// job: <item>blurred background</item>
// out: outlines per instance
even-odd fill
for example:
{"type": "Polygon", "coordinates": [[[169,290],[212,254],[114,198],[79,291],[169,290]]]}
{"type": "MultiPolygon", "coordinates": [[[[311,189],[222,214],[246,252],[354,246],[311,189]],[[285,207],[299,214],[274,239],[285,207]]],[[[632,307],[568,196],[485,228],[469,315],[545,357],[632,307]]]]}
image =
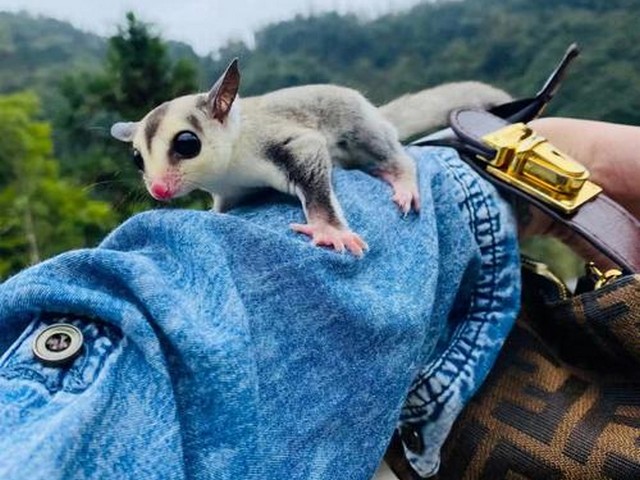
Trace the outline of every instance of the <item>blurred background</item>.
{"type": "MultiPolygon", "coordinates": [[[[216,2],[185,0],[179,4],[164,1],[111,4],[109,14],[100,13],[105,2],[55,1],[0,1],[0,281],[18,270],[65,250],[96,245],[111,229],[136,212],[151,208],[168,208],[147,198],[126,146],[109,138],[109,126],[118,119],[136,120],[156,105],[178,95],[207,89],[233,57],[239,57],[243,74],[242,96],[249,96],[292,85],[332,82],[357,88],[377,104],[400,95],[444,82],[473,79],[490,82],[517,97],[535,94],[571,42],[578,42],[583,51],[547,114],[589,118],[640,125],[640,0],[443,0],[420,3],[410,0],[368,2],[369,9],[355,2],[324,1],[279,3],[277,10],[255,1],[229,2],[217,9],[216,2]]],[[[564,278],[575,276],[580,263],[556,242],[535,240],[527,244],[526,251],[542,259],[551,259],[564,278]]],[[[177,206],[209,208],[210,198],[195,193],[177,206]]]]}

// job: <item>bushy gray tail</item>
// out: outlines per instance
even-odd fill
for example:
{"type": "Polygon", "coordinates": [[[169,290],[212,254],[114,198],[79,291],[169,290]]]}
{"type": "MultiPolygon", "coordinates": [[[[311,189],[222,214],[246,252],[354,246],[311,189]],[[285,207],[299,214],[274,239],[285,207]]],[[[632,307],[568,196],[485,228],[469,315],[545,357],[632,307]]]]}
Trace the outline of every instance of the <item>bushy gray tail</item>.
{"type": "Polygon", "coordinates": [[[457,108],[468,107],[477,107],[486,108],[510,101],[512,97],[504,91],[484,83],[473,81],[448,83],[411,94],[406,94],[390,102],[379,107],[381,114],[396,127],[400,139],[404,140],[446,125],[448,121],[449,112],[457,108]]]}

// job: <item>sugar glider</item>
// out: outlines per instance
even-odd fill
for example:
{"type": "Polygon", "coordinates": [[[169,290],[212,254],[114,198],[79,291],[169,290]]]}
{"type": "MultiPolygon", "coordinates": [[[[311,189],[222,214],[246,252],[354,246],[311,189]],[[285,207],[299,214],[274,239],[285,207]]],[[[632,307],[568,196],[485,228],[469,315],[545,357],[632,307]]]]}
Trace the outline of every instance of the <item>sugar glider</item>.
{"type": "MultiPolygon", "coordinates": [[[[396,130],[399,126],[406,136],[443,123],[450,109],[472,103],[467,99],[447,101],[448,109],[431,115],[406,96],[378,109],[356,90],[332,85],[312,85],[287,88],[260,96],[238,98],[240,75],[236,58],[208,92],[179,97],[156,107],[138,122],[118,122],[112,126],[111,133],[116,139],[133,143],[133,160],[142,173],[148,191],[157,200],[168,200],[182,196],[197,188],[212,193],[214,211],[222,212],[255,190],[268,187],[300,198],[307,224],[291,224],[292,230],[310,236],[314,244],[332,247],[339,251],[346,249],[360,257],[367,248],[365,241],[349,228],[331,185],[331,165],[362,169],[386,181],[393,189],[393,200],[403,214],[420,208],[415,162],[403,151],[396,130]],[[411,108],[419,119],[393,116],[398,108],[411,108]],[[385,116],[396,122],[395,127],[385,116]]],[[[501,90],[489,94],[482,92],[478,97],[489,103],[502,101],[501,90]]],[[[464,92],[466,87],[458,83],[452,90],[464,92]]],[[[435,98],[426,94],[427,104],[435,98]]]]}

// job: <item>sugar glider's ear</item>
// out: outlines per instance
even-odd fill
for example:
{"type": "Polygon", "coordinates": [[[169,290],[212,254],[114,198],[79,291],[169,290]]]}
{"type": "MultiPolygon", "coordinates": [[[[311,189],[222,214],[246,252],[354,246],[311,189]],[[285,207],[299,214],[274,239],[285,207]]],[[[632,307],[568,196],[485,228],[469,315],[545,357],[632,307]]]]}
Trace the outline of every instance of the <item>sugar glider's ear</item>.
{"type": "Polygon", "coordinates": [[[121,141],[126,142],[132,142],[134,136],[136,132],[139,122],[116,122],[111,128],[110,132],[113,137],[121,141]]]}
{"type": "Polygon", "coordinates": [[[238,92],[240,80],[240,74],[238,68],[238,60],[236,57],[229,65],[225,71],[212,87],[207,95],[207,105],[210,115],[222,123],[227,117],[238,92]]]}

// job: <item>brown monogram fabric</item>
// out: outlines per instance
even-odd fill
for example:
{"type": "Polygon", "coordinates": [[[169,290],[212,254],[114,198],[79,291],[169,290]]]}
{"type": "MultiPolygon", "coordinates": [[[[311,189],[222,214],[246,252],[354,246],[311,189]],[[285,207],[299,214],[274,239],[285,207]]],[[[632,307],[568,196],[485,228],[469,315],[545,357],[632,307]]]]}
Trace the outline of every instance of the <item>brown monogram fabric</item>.
{"type": "Polygon", "coordinates": [[[555,282],[524,270],[523,312],[488,380],[457,422],[443,450],[439,480],[505,479],[542,480],[640,479],[640,276],[623,277],[595,291],[570,297],[555,282]]]}

